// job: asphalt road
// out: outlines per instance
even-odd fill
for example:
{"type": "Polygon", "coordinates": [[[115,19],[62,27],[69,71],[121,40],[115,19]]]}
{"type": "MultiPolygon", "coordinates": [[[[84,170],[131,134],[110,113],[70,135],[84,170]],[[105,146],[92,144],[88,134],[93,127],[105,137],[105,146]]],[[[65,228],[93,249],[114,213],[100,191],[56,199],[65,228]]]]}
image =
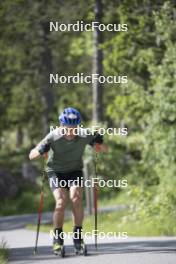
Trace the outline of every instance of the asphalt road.
{"type": "Polygon", "coordinates": [[[77,264],[75,263],[94,264],[99,263],[108,264],[112,263],[127,264],[176,264],[176,237],[155,237],[147,238],[143,237],[139,238],[119,238],[99,239],[98,249],[96,252],[93,242],[93,238],[88,238],[86,241],[88,248],[88,256],[76,256],[75,257],[71,239],[67,239],[65,244],[66,246],[66,257],[63,259],[52,254],[52,243],[51,239],[47,233],[40,233],[38,251],[37,255],[33,255],[33,247],[35,239],[35,232],[23,229],[15,229],[13,230],[0,232],[0,237],[5,239],[10,249],[10,256],[9,263],[14,264],[37,264],[41,263],[45,264],[66,263],[77,264]]]}
{"type": "MultiPolygon", "coordinates": [[[[34,222],[28,220],[36,219],[36,216],[29,216],[31,217],[23,216],[19,217],[15,217],[0,218],[0,240],[5,240],[10,251],[9,263],[14,264],[52,264],[59,263],[82,264],[80,263],[89,264],[108,264],[112,263],[125,264],[176,264],[176,237],[136,237],[120,238],[98,239],[98,249],[96,252],[94,245],[94,241],[92,237],[85,239],[88,249],[88,256],[74,256],[74,250],[71,239],[65,239],[66,251],[66,257],[63,259],[52,254],[52,240],[48,233],[40,233],[38,244],[38,251],[37,255],[33,255],[36,231],[26,230],[24,227],[27,222],[34,222]]],[[[50,219],[50,215],[47,215],[45,220],[50,219]]]]}

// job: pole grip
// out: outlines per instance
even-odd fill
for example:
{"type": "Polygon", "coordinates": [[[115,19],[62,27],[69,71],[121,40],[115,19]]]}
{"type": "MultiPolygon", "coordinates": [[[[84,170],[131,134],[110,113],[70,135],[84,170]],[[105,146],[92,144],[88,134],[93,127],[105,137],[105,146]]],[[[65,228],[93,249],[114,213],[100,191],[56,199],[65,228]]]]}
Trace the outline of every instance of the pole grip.
{"type": "Polygon", "coordinates": [[[47,160],[48,158],[48,152],[46,152],[42,155],[44,156],[44,160],[47,160]]]}

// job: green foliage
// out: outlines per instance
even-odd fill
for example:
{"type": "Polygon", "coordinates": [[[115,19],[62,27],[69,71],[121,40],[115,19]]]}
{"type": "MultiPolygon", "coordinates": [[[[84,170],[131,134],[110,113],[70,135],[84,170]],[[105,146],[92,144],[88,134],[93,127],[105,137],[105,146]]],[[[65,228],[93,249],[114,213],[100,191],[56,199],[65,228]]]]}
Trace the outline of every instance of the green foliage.
{"type": "Polygon", "coordinates": [[[7,248],[6,242],[2,239],[2,241],[0,241],[0,262],[1,264],[5,264],[9,262],[8,261],[9,252],[7,248]]]}
{"type": "MultiPolygon", "coordinates": [[[[41,182],[39,182],[38,185],[30,184],[28,183],[24,184],[23,182],[23,186],[21,186],[16,196],[13,200],[9,198],[4,199],[2,204],[1,202],[0,205],[0,209],[1,215],[13,215],[20,214],[37,213],[40,202],[40,201],[41,182]]],[[[49,189],[48,185],[45,181],[44,194],[44,206],[43,211],[49,211],[53,209],[54,207],[54,200],[50,190],[49,189]]]]}
{"type": "MultiPolygon", "coordinates": [[[[175,7],[173,1],[123,0],[119,1],[111,0],[107,3],[103,0],[104,6],[103,23],[123,23],[128,24],[128,32],[103,32],[104,41],[102,45],[104,56],[103,62],[105,75],[128,75],[128,84],[104,84],[104,125],[111,127],[128,127],[128,137],[105,137],[105,141],[109,146],[109,152],[100,155],[98,169],[100,176],[106,179],[127,179],[129,184],[129,199],[133,200],[136,210],[131,212],[122,222],[124,228],[130,218],[133,223],[133,231],[144,221],[144,228],[150,234],[156,230],[156,234],[175,234],[174,220],[176,211],[174,190],[176,169],[176,110],[175,106],[176,98],[176,38],[175,7]]],[[[57,124],[57,112],[67,105],[72,105],[80,110],[86,123],[91,119],[92,101],[91,87],[86,84],[68,85],[48,85],[48,71],[58,72],[61,76],[80,72],[90,75],[92,64],[92,34],[84,32],[69,32],[49,33],[46,28],[50,20],[55,21],[59,20],[67,23],[79,20],[89,22],[94,19],[92,0],[86,2],[74,1],[57,2],[49,1],[44,5],[42,1],[36,1],[31,5],[29,1],[19,0],[10,1],[6,0],[1,4],[0,17],[1,28],[0,53],[0,90],[0,143],[2,149],[0,165],[11,166],[16,178],[20,170],[20,165],[23,161],[22,156],[18,155],[18,151],[27,158],[28,147],[42,138],[44,123],[43,118],[49,113],[45,121],[57,124]],[[21,145],[17,147],[17,137],[20,128],[22,130],[23,138],[21,145]],[[16,157],[10,162],[7,155],[2,154],[9,151],[16,157]],[[50,104],[46,105],[48,96],[50,104]]],[[[36,210],[39,197],[27,190],[16,200],[18,211],[25,207],[27,212],[36,210]],[[30,204],[27,209],[26,204],[30,204]]],[[[105,189],[100,193],[101,197],[113,198],[117,193],[116,189],[110,191],[105,189]]],[[[53,200],[47,199],[46,208],[52,208],[53,200]]],[[[9,208],[8,213],[13,212],[13,208],[9,208]]]]}

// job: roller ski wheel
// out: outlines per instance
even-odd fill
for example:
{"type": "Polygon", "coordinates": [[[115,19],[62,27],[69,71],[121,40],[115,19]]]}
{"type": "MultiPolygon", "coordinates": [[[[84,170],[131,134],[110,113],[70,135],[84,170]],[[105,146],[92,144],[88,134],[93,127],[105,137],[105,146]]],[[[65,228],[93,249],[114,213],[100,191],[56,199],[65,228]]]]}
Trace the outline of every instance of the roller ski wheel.
{"type": "Polygon", "coordinates": [[[87,256],[87,246],[83,243],[79,244],[75,244],[75,253],[76,255],[80,255],[87,256]]]}
{"type": "Polygon", "coordinates": [[[83,255],[86,256],[87,256],[87,247],[84,243],[83,245],[83,255]]]}
{"type": "Polygon", "coordinates": [[[62,246],[61,249],[60,255],[63,259],[65,256],[65,246],[62,246]]]}
{"type": "Polygon", "coordinates": [[[53,253],[56,255],[58,255],[63,258],[65,257],[65,246],[63,245],[58,244],[60,243],[55,243],[53,246],[53,253]]]}

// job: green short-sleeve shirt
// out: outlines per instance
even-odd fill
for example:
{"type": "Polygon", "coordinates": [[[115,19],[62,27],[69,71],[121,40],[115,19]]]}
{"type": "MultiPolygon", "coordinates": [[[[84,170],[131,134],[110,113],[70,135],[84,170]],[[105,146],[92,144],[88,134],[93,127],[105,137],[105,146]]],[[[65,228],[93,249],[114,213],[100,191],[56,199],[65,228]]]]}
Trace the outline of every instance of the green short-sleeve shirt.
{"type": "Polygon", "coordinates": [[[78,132],[74,139],[70,140],[65,139],[62,132],[62,128],[59,127],[50,132],[43,140],[39,143],[38,148],[40,148],[41,144],[47,144],[49,143],[51,147],[49,153],[48,157],[46,170],[47,172],[51,171],[60,172],[69,172],[77,170],[81,170],[83,167],[83,156],[86,145],[91,143],[94,138],[94,137],[90,132],[88,129],[79,128],[78,132]],[[85,132],[87,131],[88,133],[85,132]]]}

